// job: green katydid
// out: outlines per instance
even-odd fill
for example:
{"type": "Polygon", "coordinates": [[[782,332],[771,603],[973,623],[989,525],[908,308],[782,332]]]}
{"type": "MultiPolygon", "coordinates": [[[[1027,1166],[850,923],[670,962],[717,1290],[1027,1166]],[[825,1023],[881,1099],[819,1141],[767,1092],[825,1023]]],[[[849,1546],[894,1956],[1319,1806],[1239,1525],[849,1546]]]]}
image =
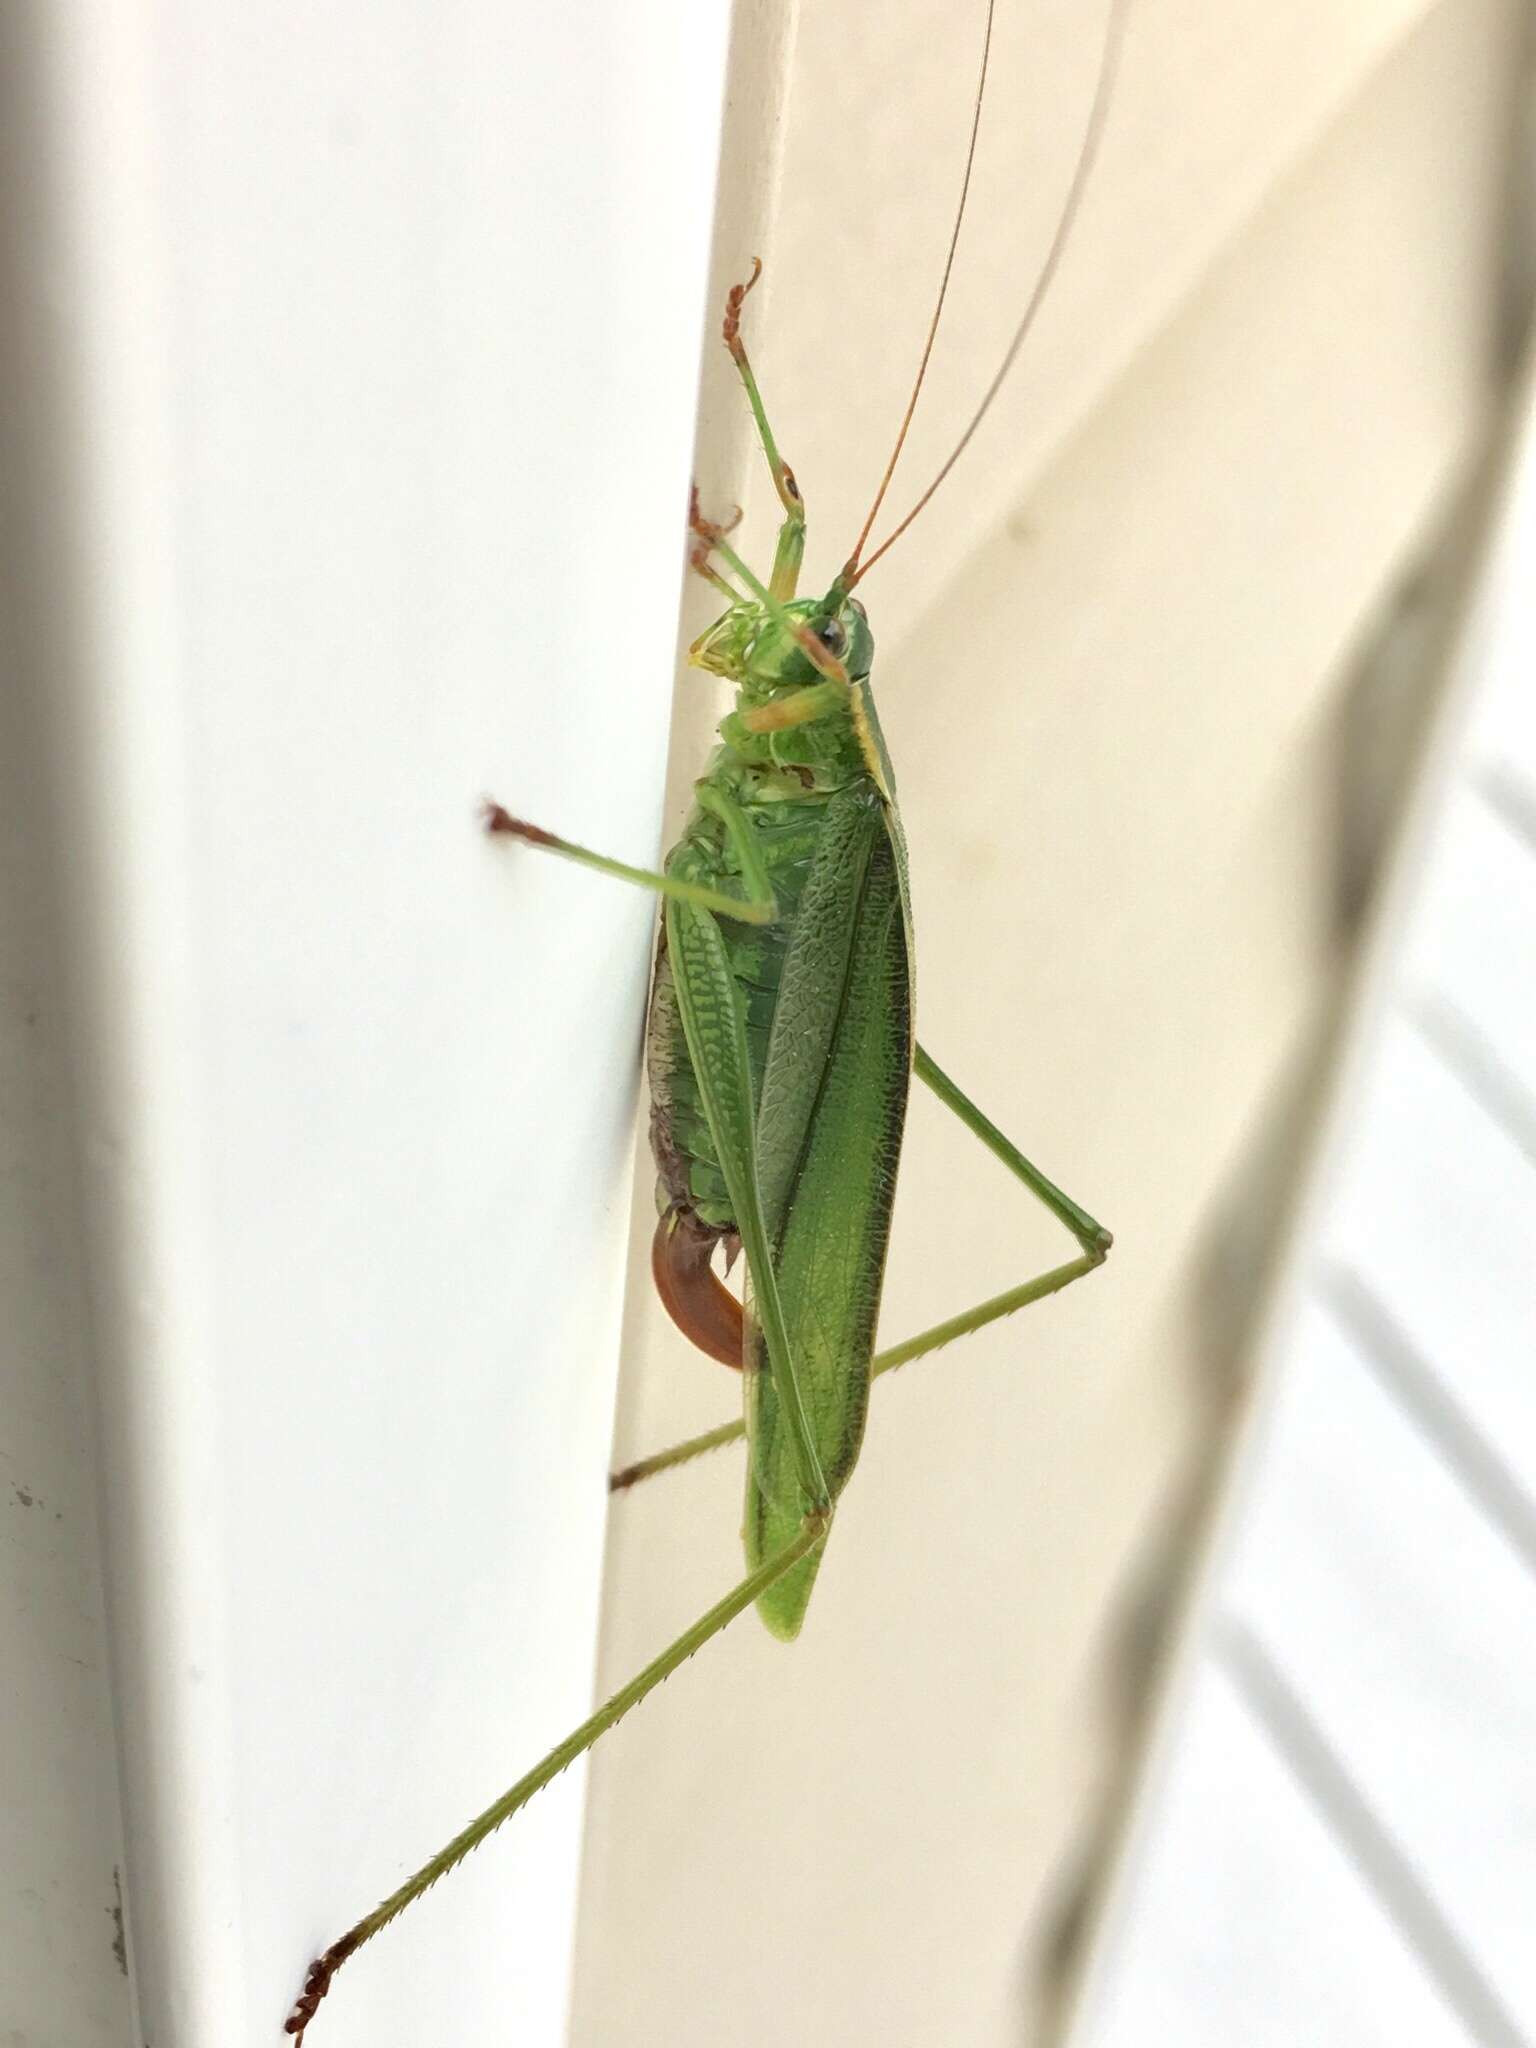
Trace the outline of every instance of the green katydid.
{"type": "Polygon", "coordinates": [[[690,660],[736,687],[681,837],[658,874],[618,863],[487,805],[487,829],[655,892],[663,902],[648,1027],[652,1146],[660,1178],[653,1268],[660,1296],[680,1330],[710,1355],[743,1369],[745,1416],[614,1473],[616,1491],[744,1436],[747,1446],[744,1579],[312,1965],[285,2028],[301,2041],[340,1965],[514,1814],[727,1624],[754,1604],[771,1633],[790,1640],[801,1628],[840,1495],[857,1461],[872,1380],[1066,1287],[1105,1262],[1111,1234],[1043,1175],[950,1080],[915,1038],[907,860],[890,765],[869,688],[874,640],[855,587],[922,510],[970,440],[1012,365],[1053,277],[1095,159],[1109,101],[1126,0],[1110,0],[1097,82],[1080,152],[1046,260],[998,372],[950,455],[918,501],[875,550],[864,553],[913,417],[945,298],[974,161],[996,0],[990,0],[962,190],[926,346],[893,452],[857,543],[823,597],[796,596],[806,534],[805,503],[776,443],[740,332],[743,303],[761,268],[729,294],[723,332],[745,390],[783,514],[766,584],[694,505],[692,565],[726,596],[729,608],[693,645],[690,660]],[[885,1351],[873,1348],[909,1084],[914,1073],[1073,1235],[1078,1255],[885,1351]],[[718,1247],[745,1253],[744,1303],[729,1294],[710,1264],[718,1247]]]}

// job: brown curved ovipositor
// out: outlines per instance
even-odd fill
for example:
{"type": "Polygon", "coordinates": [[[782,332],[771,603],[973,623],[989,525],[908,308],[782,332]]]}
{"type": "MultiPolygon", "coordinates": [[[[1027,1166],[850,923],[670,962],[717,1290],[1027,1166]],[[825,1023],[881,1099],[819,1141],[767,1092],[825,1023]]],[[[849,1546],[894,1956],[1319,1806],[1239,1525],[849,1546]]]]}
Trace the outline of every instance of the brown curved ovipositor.
{"type": "Polygon", "coordinates": [[[659,1220],[652,1247],[652,1271],[658,1294],[673,1322],[694,1345],[719,1362],[738,1370],[742,1367],[743,1337],[743,1312],[741,1304],[714,1273],[710,1260],[721,1235],[703,1224],[688,1210],[668,1209],[659,1220]]]}

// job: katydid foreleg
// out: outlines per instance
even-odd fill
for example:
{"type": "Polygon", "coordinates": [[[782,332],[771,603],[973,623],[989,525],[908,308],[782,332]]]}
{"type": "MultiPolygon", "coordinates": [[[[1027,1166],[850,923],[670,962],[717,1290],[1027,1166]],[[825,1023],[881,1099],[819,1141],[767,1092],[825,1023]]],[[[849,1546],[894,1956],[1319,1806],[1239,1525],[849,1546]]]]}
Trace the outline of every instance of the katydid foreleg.
{"type": "MultiPolygon", "coordinates": [[[[728,295],[722,335],[745,388],[759,438],[784,515],[779,534],[768,590],[779,603],[794,597],[804,552],[806,532],[805,505],[792,471],[780,455],[740,332],[740,319],[743,302],[762,274],[761,259],[755,259],[752,274],[745,284],[732,287],[728,295]]],[[[720,528],[710,529],[714,544],[719,545],[720,528]]],[[[696,529],[705,538],[702,527],[696,521],[696,529]]]]}

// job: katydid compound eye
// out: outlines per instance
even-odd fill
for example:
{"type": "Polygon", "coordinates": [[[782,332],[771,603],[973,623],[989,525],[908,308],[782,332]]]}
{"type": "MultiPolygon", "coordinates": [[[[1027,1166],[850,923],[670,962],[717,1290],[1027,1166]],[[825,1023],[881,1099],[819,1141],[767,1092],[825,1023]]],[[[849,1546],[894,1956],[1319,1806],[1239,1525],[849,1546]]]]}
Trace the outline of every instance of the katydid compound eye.
{"type": "Polygon", "coordinates": [[[840,620],[834,617],[828,617],[814,622],[812,629],[815,636],[832,656],[840,657],[847,647],[847,634],[840,620]]]}

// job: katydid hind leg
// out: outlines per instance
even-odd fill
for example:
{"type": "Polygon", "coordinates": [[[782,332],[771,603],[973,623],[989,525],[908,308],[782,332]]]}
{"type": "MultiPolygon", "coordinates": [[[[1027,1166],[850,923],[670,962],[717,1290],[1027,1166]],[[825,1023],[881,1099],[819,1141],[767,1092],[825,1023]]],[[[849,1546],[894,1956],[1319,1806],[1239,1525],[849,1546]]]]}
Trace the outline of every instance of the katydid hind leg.
{"type": "MultiPolygon", "coordinates": [[[[1083,1254],[953,1316],[875,1354],[870,1374],[874,1380],[932,1353],[1069,1286],[1104,1263],[1103,1252],[1083,1254]]],[[[709,1431],[684,1440],[611,1472],[608,1483],[610,1492],[626,1491],[646,1480],[742,1439],[746,1430],[741,1419],[733,1419],[709,1431]]]]}
{"type": "Polygon", "coordinates": [[[809,1512],[791,1543],[748,1575],[561,1742],[383,1902],[344,1934],[310,1965],[303,1988],[283,2027],[300,2045],[340,1966],[516,1813],[702,1647],[825,1541],[832,1511],[809,1512]]]}
{"type": "Polygon", "coordinates": [[[1085,1253],[1107,1254],[1113,1243],[1112,1234],[1028,1160],[942,1070],[921,1044],[917,1045],[913,1071],[956,1116],[1079,1241],[1085,1253]]]}
{"type": "Polygon", "coordinates": [[[902,1343],[879,1352],[872,1363],[872,1377],[880,1376],[1006,1317],[1069,1286],[1104,1263],[1114,1240],[1110,1232],[1031,1163],[934,1062],[921,1044],[916,1045],[913,1070],[979,1141],[1079,1240],[1080,1256],[1055,1266],[950,1317],[902,1343]]]}
{"type": "MultiPolygon", "coordinates": [[[[939,1322],[900,1343],[875,1353],[870,1377],[879,1378],[1066,1288],[1104,1263],[1113,1242],[1112,1234],[1069,1196],[1063,1193],[998,1130],[919,1045],[913,1069],[938,1097],[1068,1229],[1083,1247],[1080,1255],[939,1322]]],[[[622,1467],[610,1475],[610,1491],[622,1491],[740,1439],[745,1432],[741,1421],[731,1421],[622,1467]]]]}

